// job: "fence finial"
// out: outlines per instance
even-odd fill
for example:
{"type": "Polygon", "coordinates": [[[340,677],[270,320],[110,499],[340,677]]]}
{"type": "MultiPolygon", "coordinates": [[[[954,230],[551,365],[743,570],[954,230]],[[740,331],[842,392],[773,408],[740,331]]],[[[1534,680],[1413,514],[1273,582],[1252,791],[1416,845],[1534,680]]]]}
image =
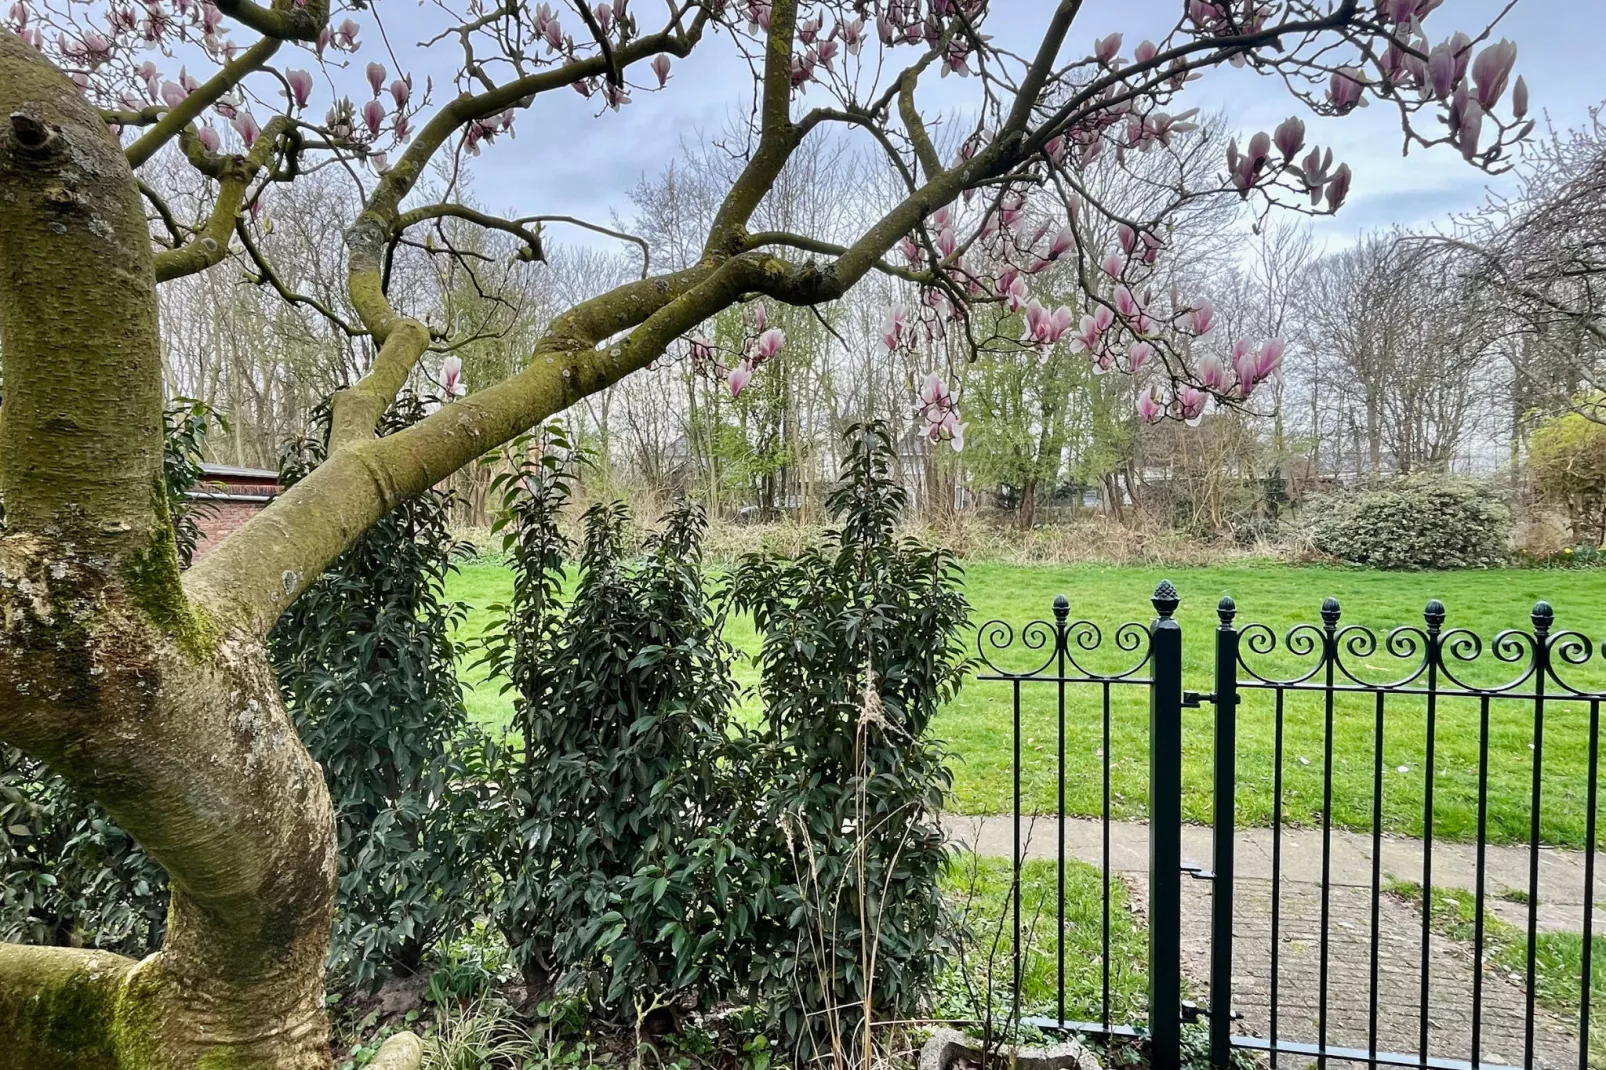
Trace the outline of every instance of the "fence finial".
{"type": "Polygon", "coordinates": [[[1554,620],[1554,609],[1547,601],[1537,601],[1531,613],[1531,620],[1536,632],[1540,634],[1546,633],[1550,630],[1554,620]]]}
{"type": "Polygon", "coordinates": [[[1169,579],[1163,579],[1157,586],[1152,597],[1151,602],[1161,619],[1170,619],[1180,604],[1180,596],[1176,588],[1169,579]]]}
{"type": "Polygon", "coordinates": [[[1324,624],[1329,628],[1336,626],[1341,616],[1341,608],[1339,600],[1334,597],[1328,597],[1323,602],[1320,610],[1320,614],[1324,624]]]}
{"type": "Polygon", "coordinates": [[[1217,610],[1221,628],[1227,629],[1232,626],[1236,613],[1236,606],[1234,600],[1229,596],[1224,595],[1218,603],[1217,610]]]}
{"type": "Polygon", "coordinates": [[[1444,603],[1437,599],[1432,599],[1426,605],[1424,611],[1424,620],[1431,631],[1438,631],[1446,619],[1447,612],[1444,603]]]}
{"type": "Polygon", "coordinates": [[[1070,609],[1069,601],[1065,595],[1061,594],[1055,597],[1053,604],[1053,613],[1055,618],[1058,623],[1062,624],[1067,620],[1070,609]]]}

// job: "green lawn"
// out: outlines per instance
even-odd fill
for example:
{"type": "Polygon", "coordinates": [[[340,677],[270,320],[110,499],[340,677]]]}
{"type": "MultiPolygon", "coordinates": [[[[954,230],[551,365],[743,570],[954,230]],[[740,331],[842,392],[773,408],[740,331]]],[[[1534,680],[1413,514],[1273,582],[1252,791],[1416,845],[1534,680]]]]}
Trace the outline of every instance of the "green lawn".
{"type": "MultiPolygon", "coordinates": [[[[1122,622],[1153,617],[1148,598],[1159,579],[1172,578],[1184,598],[1178,616],[1185,633],[1185,687],[1211,691],[1216,601],[1225,593],[1237,600],[1239,625],[1264,622],[1278,633],[1278,651],[1248,659],[1270,675],[1291,675],[1301,663],[1283,649],[1282,635],[1295,624],[1318,622],[1322,598],[1332,595],[1344,603],[1343,623],[1379,628],[1421,623],[1424,604],[1436,596],[1448,605],[1447,627],[1468,627],[1487,642],[1503,628],[1527,627],[1533,602],[1543,597],[1555,605],[1556,627],[1598,637],[1606,632],[1606,571],[1501,570],[1428,574],[1377,573],[1265,563],[1221,568],[973,565],[966,585],[978,623],[997,618],[1016,626],[1051,615],[1052,599],[1061,592],[1071,599],[1072,619],[1090,618],[1104,630],[1104,646],[1085,657],[1088,668],[1109,672],[1133,656],[1116,649],[1112,632],[1122,622]]],[[[1011,684],[972,680],[936,723],[954,753],[955,809],[972,813],[1007,812],[1011,807],[1011,684]]],[[[1552,702],[1546,706],[1540,831],[1547,842],[1577,846],[1585,836],[1588,705],[1552,702]]],[[[1491,842],[1528,838],[1534,752],[1532,703],[1503,699],[1491,704],[1488,825],[1491,842]]],[[[1477,829],[1478,702],[1443,698],[1437,712],[1434,830],[1438,836],[1471,840],[1477,829]]],[[[1426,717],[1422,701],[1390,697],[1385,713],[1383,823],[1385,830],[1419,836],[1424,828],[1426,717]]],[[[1374,698],[1340,695],[1334,709],[1334,821],[1345,827],[1370,828],[1372,818],[1374,698]]],[[[1320,695],[1288,694],[1284,710],[1284,820],[1311,825],[1321,821],[1324,711],[1320,695]]],[[[1147,803],[1147,692],[1141,685],[1111,687],[1111,810],[1118,817],[1142,817],[1147,803]]],[[[1072,684],[1066,688],[1066,810],[1094,816],[1103,809],[1102,688],[1072,684]]],[[[1269,691],[1246,691],[1240,708],[1237,799],[1241,823],[1269,825],[1273,812],[1274,704],[1269,691]]],[[[1057,697],[1055,685],[1036,683],[1022,687],[1023,809],[1052,811],[1057,791],[1057,697]]],[[[1211,819],[1212,709],[1184,711],[1184,813],[1190,821],[1211,819]]],[[[507,595],[511,580],[499,565],[471,564],[453,582],[451,594],[472,606],[464,634],[477,634],[488,623],[484,606],[507,595]]],[[[510,705],[495,685],[467,672],[469,710],[484,724],[505,723],[510,705]]],[[[1348,662],[1369,680],[1403,674],[1403,662],[1381,649],[1348,662]]],[[[1486,685],[1513,671],[1486,652],[1463,678],[1486,685]]],[[[1606,666],[1594,660],[1566,670],[1579,685],[1606,689],[1606,666]]],[[[749,621],[734,619],[728,636],[739,649],[752,652],[757,642],[749,621]]],[[[998,659],[1015,670],[1030,664],[1018,649],[998,659]]],[[[751,683],[754,669],[744,661],[738,675],[751,683]]]]}
{"type": "MultiPolygon", "coordinates": [[[[1049,861],[1025,861],[1021,874],[1022,976],[1019,1007],[1013,1006],[1013,880],[1008,860],[956,853],[944,874],[943,891],[957,928],[950,969],[939,984],[939,1016],[978,1021],[990,1004],[995,1024],[1018,1017],[1058,1017],[1057,998],[1061,935],[1055,921],[1059,890],[1056,864],[1049,861]]],[[[1066,864],[1064,925],[1065,1021],[1098,1021],[1103,1015],[1103,878],[1098,868],[1072,860],[1066,864]]],[[[1110,1020],[1122,1024],[1147,1018],[1146,930],[1135,917],[1124,884],[1116,878],[1111,882],[1110,943],[1110,1020]]]]}

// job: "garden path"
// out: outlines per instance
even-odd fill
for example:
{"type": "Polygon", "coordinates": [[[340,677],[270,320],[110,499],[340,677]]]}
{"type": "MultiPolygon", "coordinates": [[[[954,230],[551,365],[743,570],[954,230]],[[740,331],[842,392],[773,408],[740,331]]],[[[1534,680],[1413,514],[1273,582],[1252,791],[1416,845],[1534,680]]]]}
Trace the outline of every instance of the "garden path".
{"type": "MultiPolygon", "coordinates": [[[[1277,850],[1280,871],[1277,996],[1279,1033],[1286,1039],[1313,1043],[1317,1035],[1323,837],[1320,830],[1284,829],[1277,845],[1271,829],[1249,828],[1237,830],[1234,970],[1235,1010],[1242,1015],[1241,1030],[1264,1037],[1270,1033],[1273,851],[1277,850]]],[[[1330,843],[1328,1043],[1362,1049],[1370,1045],[1373,841],[1370,834],[1333,830],[1330,843]]],[[[1385,893],[1379,899],[1378,1049],[1413,1053],[1420,1048],[1422,918],[1415,904],[1385,893]]],[[[1471,943],[1434,933],[1430,936],[1428,1021],[1430,1056],[1466,1060],[1472,1057],[1475,973],[1471,943]]],[[[1487,963],[1482,974],[1481,1058],[1486,1065],[1522,1065],[1526,1038],[1524,981],[1487,963]]],[[[1582,931],[1585,859],[1583,852],[1541,848],[1538,852],[1539,886],[1537,924],[1541,931],[1582,931]]],[[[1501,919],[1527,930],[1528,905],[1511,900],[1527,893],[1531,855],[1526,846],[1486,847],[1486,904],[1501,919]]],[[[1208,992],[1211,885],[1208,881],[1183,881],[1183,966],[1196,992],[1208,992]]],[[[1110,828],[1110,869],[1130,888],[1134,902],[1147,910],[1148,825],[1116,821],[1110,828]]],[[[1535,1009],[1534,1068],[1578,1067],[1578,1023],[1540,1008],[1535,1009]]],[[[952,836],[981,855],[1010,857],[1014,828],[1009,816],[955,816],[946,819],[952,836]]],[[[1391,879],[1421,884],[1429,852],[1422,841],[1386,836],[1379,841],[1379,874],[1385,891],[1391,879]]],[[[1433,888],[1476,890],[1476,846],[1443,842],[1432,845],[1433,888]]],[[[1065,856],[1098,867],[1103,859],[1102,824],[1095,819],[1065,819],[1065,856]]],[[[1024,857],[1055,859],[1054,817],[1023,818],[1024,857]]],[[[1209,867],[1213,845],[1209,827],[1184,826],[1183,859],[1209,867]]],[[[1606,909],[1596,906],[1595,933],[1606,932],[1606,909]]],[[[1303,1065],[1299,1059],[1283,1059],[1282,1066],[1303,1065]]]]}

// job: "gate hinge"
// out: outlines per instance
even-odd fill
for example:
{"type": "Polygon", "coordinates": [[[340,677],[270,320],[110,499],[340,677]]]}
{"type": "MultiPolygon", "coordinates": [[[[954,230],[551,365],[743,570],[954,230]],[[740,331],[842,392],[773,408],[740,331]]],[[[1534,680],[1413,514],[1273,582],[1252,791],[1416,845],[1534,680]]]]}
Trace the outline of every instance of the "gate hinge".
{"type": "Polygon", "coordinates": [[[1201,865],[1189,863],[1183,863],[1180,868],[1182,872],[1189,874],[1193,879],[1202,880],[1214,880],[1216,876],[1214,872],[1207,869],[1201,865]]]}
{"type": "Polygon", "coordinates": [[[1199,708],[1203,702],[1215,703],[1216,697],[1214,693],[1203,694],[1195,691],[1183,691],[1181,706],[1188,708],[1199,708]]]}

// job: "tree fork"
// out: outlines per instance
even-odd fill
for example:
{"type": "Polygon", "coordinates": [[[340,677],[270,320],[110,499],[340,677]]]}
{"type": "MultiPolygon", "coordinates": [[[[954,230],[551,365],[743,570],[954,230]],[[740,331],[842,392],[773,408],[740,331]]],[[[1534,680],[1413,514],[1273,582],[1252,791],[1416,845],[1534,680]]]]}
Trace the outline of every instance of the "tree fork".
{"type": "MultiPolygon", "coordinates": [[[[152,251],[135,181],[119,145],[70,81],[13,34],[0,32],[0,330],[5,340],[6,386],[0,423],[0,482],[8,512],[0,545],[0,738],[41,760],[102,807],[170,874],[172,894],[166,947],[138,964],[101,953],[0,944],[0,1026],[5,1058],[32,1067],[110,1067],[116,1070],[325,1070],[331,1062],[322,984],[336,878],[333,818],[321,771],[297,738],[259,636],[187,596],[180,582],[173,528],[162,483],[162,381],[152,251]]],[[[397,1069],[416,1066],[415,1051],[399,1041],[388,1058],[397,1069]]]]}

